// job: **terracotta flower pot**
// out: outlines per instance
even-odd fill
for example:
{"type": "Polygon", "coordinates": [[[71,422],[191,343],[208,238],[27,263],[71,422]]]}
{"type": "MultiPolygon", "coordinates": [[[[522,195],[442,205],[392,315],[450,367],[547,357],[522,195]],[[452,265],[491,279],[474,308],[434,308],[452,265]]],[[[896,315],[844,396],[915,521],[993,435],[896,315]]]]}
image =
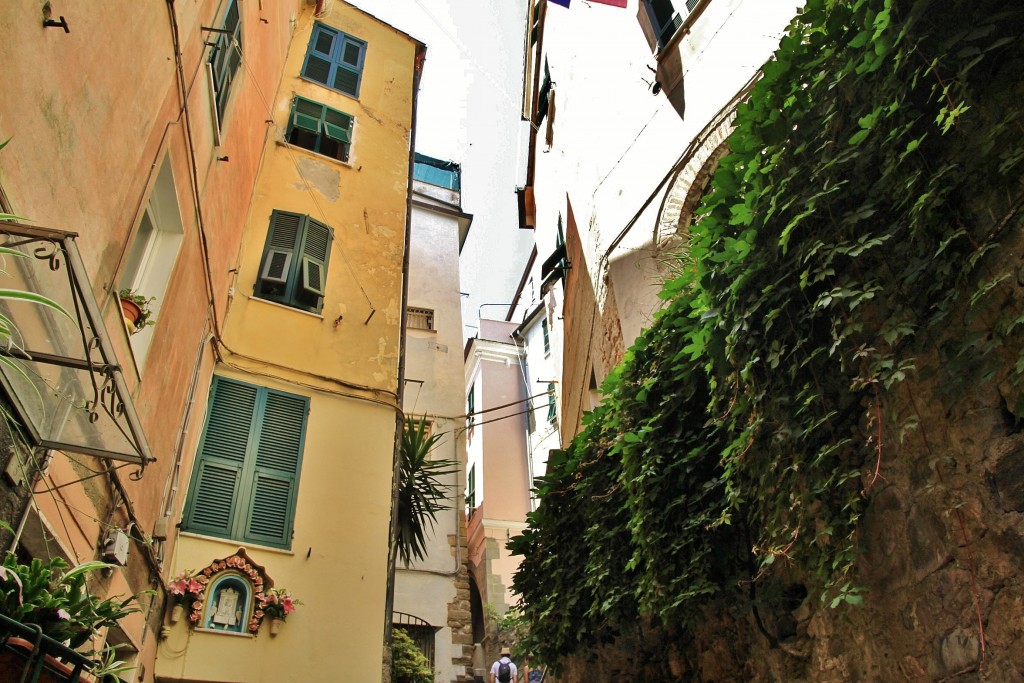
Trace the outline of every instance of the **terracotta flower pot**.
{"type": "Polygon", "coordinates": [[[120,301],[123,317],[131,332],[136,331],[136,324],[142,313],[141,308],[134,302],[128,299],[121,298],[120,301]]]}
{"type": "Polygon", "coordinates": [[[171,623],[174,624],[178,623],[184,616],[184,606],[180,604],[175,604],[172,609],[170,620],[171,623]]]}
{"type": "Polygon", "coordinates": [[[279,618],[272,618],[270,622],[270,632],[271,636],[276,636],[280,631],[284,623],[284,620],[279,618]]]}

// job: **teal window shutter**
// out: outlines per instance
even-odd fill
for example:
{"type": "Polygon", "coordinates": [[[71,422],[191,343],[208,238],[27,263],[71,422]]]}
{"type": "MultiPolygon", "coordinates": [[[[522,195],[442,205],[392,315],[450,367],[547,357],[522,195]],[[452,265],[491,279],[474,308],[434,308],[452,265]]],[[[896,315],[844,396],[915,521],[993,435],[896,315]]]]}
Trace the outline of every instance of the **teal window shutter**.
{"type": "Polygon", "coordinates": [[[187,530],[237,540],[285,548],[290,547],[308,410],[307,398],[216,376],[211,392],[211,402],[189,495],[183,527],[187,530]]]}
{"type": "Polygon", "coordinates": [[[269,229],[254,294],[258,297],[318,314],[322,310],[333,235],[329,226],[306,215],[274,209],[271,216],[269,229]]]}
{"type": "Polygon", "coordinates": [[[555,391],[555,383],[548,383],[548,411],[547,418],[550,423],[554,424],[557,418],[555,391]]]}
{"type": "Polygon", "coordinates": [[[331,84],[330,78],[332,67],[332,57],[335,51],[335,42],[338,34],[317,23],[314,28],[301,74],[304,77],[326,86],[331,84]]]}
{"type": "Polygon", "coordinates": [[[367,43],[317,22],[314,26],[301,74],[305,78],[358,99],[367,43]]]}

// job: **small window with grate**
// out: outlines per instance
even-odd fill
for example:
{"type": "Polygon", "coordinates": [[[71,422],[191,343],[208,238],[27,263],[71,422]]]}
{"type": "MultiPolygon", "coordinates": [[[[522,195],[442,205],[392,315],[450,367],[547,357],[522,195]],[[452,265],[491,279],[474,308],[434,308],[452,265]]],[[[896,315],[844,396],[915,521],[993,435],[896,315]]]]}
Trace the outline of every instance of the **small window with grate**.
{"type": "Polygon", "coordinates": [[[435,331],[434,322],[434,309],[407,307],[407,328],[435,331]]]}

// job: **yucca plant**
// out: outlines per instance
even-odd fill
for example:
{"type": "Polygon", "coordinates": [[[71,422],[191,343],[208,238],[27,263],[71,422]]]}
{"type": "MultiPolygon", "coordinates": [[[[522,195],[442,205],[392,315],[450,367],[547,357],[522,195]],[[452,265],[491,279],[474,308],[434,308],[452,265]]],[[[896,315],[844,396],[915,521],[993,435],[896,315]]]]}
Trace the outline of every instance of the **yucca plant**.
{"type": "Polygon", "coordinates": [[[451,507],[448,503],[450,485],[442,483],[442,479],[457,472],[458,463],[448,459],[430,459],[430,453],[442,438],[443,434],[430,434],[426,419],[422,418],[417,421],[407,417],[401,438],[400,459],[400,476],[398,496],[398,510],[397,549],[399,557],[406,567],[415,559],[421,560],[425,558],[427,533],[433,530],[437,513],[451,507]]]}

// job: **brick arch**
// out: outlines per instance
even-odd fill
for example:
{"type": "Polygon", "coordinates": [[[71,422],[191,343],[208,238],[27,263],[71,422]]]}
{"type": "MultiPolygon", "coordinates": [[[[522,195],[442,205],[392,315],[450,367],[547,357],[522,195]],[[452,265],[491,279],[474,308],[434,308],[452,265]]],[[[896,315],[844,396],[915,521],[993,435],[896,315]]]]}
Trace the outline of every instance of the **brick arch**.
{"type": "Polygon", "coordinates": [[[659,244],[686,230],[691,223],[694,210],[699,202],[721,158],[728,153],[727,139],[733,129],[734,109],[702,133],[688,157],[679,169],[663,201],[657,224],[656,240],[659,244]]]}

